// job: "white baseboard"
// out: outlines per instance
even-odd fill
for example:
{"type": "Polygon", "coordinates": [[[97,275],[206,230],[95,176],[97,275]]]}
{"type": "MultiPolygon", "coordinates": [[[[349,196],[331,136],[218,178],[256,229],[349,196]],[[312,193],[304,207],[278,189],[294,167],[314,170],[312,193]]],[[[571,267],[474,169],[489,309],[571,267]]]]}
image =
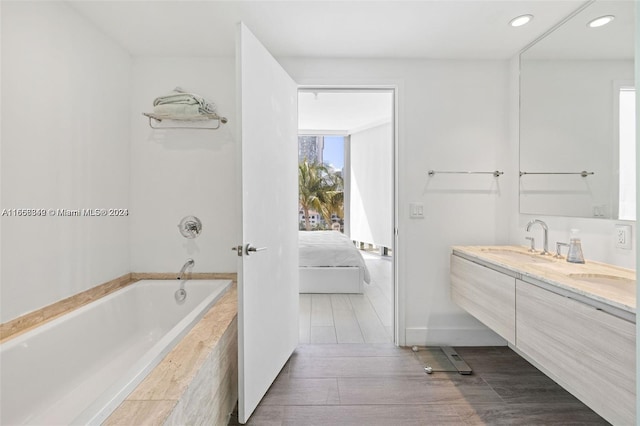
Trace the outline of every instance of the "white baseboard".
{"type": "Polygon", "coordinates": [[[487,328],[481,329],[477,328],[471,329],[445,329],[423,328],[406,328],[406,346],[411,346],[415,345],[420,346],[507,346],[507,341],[489,329],[487,328]]]}

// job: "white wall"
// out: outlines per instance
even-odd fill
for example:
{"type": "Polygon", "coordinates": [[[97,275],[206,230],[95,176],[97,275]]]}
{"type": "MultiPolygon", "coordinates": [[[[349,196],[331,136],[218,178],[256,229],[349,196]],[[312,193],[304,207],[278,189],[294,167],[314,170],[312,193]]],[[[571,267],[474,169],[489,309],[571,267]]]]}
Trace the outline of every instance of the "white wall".
{"type": "MultiPolygon", "coordinates": [[[[380,247],[393,247],[393,147],[393,126],[389,123],[360,131],[350,135],[350,195],[349,226],[350,238],[356,241],[370,243],[380,247]]],[[[390,107],[394,100],[389,96],[390,107]]]]}
{"type": "Polygon", "coordinates": [[[613,83],[633,81],[633,62],[629,60],[528,60],[522,61],[520,103],[521,170],[531,172],[578,172],[584,170],[596,173],[585,178],[578,175],[561,176],[557,175],[523,176],[520,182],[520,208],[522,212],[584,217],[603,215],[610,218],[617,216],[617,186],[618,168],[616,131],[614,105],[617,98],[613,83]]]}
{"type": "Polygon", "coordinates": [[[234,272],[237,267],[237,258],[229,248],[239,242],[239,224],[237,200],[235,126],[235,58],[131,58],[127,53],[62,2],[3,2],[2,19],[2,162],[2,208],[80,209],[85,208],[127,208],[130,216],[117,218],[67,217],[23,218],[2,216],[2,322],[47,305],[130,272],[177,272],[188,257],[196,261],[194,272],[234,272]],[[192,130],[151,130],[142,112],[152,110],[152,100],[178,86],[198,93],[217,103],[220,113],[229,118],[229,124],[216,131],[192,130]],[[184,215],[196,215],[203,221],[204,233],[196,240],[187,240],[179,234],[177,224],[184,215]]]}
{"type": "MultiPolygon", "coordinates": [[[[59,208],[122,207],[130,209],[129,218],[2,218],[2,322],[131,271],[176,271],[189,256],[196,260],[196,271],[236,271],[237,261],[230,247],[236,244],[239,231],[236,173],[234,60],[226,58],[136,58],[132,69],[129,55],[60,3],[2,3],[2,208],[59,208]],[[151,130],[141,112],[150,110],[152,99],[178,85],[213,99],[231,122],[220,131],[151,130]],[[175,228],[182,215],[197,214],[205,223],[202,237],[186,241],[175,228]],[[33,114],[35,104],[48,114],[33,114]]],[[[400,339],[402,344],[491,344],[503,341],[449,300],[449,255],[453,244],[523,244],[524,226],[530,217],[518,213],[517,70],[513,61],[395,60],[356,60],[289,58],[280,61],[300,84],[359,85],[395,85],[398,90],[398,121],[399,277],[405,309],[400,339]],[[455,175],[427,176],[427,170],[505,170],[503,177],[455,175]],[[426,219],[409,219],[409,202],[424,202],[426,219]]],[[[586,257],[635,268],[635,252],[612,250],[613,221],[540,216],[550,225],[550,242],[566,237],[569,227],[580,227],[586,257]]]]}
{"type": "Polygon", "coordinates": [[[495,170],[509,167],[509,70],[507,61],[392,60],[287,59],[280,62],[300,84],[357,85],[397,85],[399,109],[398,125],[399,227],[399,280],[405,291],[401,296],[406,309],[400,341],[405,344],[490,344],[504,342],[449,300],[449,258],[452,244],[498,244],[507,242],[509,231],[509,188],[491,176],[469,176],[441,175],[428,179],[427,170],[495,170]],[[425,206],[425,219],[409,219],[409,202],[422,202],[425,206]]]}
{"type": "MultiPolygon", "coordinates": [[[[636,102],[636,147],[640,145],[640,131],[638,131],[640,120],[640,96],[638,96],[640,85],[640,43],[635,43],[635,70],[636,102]]],[[[640,173],[637,173],[637,165],[640,164],[640,150],[636,149],[636,212],[640,212],[640,196],[637,195],[640,193],[640,173]]],[[[640,411],[640,369],[636,368],[636,412],[640,411]]],[[[640,37],[640,8],[636,4],[635,13],[636,11],[635,22],[635,35],[637,41],[640,37]]],[[[640,365],[640,327],[636,327],[636,366],[640,365]]],[[[640,235],[637,225],[633,234],[635,238],[634,245],[637,251],[637,242],[640,235]]],[[[640,288],[636,287],[636,302],[640,295],[640,288]]],[[[640,310],[640,306],[636,306],[636,316],[640,310]]]]}
{"type": "MultiPolygon", "coordinates": [[[[47,209],[129,208],[129,152],[130,59],[127,53],[80,17],[65,4],[57,2],[2,2],[2,120],[1,209],[47,209]]],[[[2,216],[1,318],[3,322],[87,289],[129,272],[129,217],[20,217],[2,216]]]]}
{"type": "Polygon", "coordinates": [[[239,209],[236,201],[239,190],[236,177],[235,58],[163,58],[143,57],[134,59],[131,98],[131,212],[131,266],[133,272],[177,272],[189,257],[195,260],[194,272],[232,272],[237,270],[237,257],[230,247],[239,244],[239,209]],[[172,91],[177,86],[203,96],[217,105],[219,114],[228,118],[229,122],[218,130],[151,129],[146,118],[140,113],[152,111],[154,98],[172,91]],[[196,215],[203,222],[203,232],[197,239],[184,239],[176,227],[183,216],[196,215]]]}
{"type": "Polygon", "coordinates": [[[399,280],[404,289],[401,300],[405,305],[404,329],[400,341],[406,345],[421,344],[503,344],[502,340],[450,301],[449,286],[449,256],[452,245],[479,244],[524,244],[525,226],[530,219],[539,217],[549,224],[550,244],[567,239],[571,228],[580,228],[585,257],[635,269],[635,247],[632,251],[613,248],[614,220],[520,215],[518,205],[519,169],[517,61],[375,60],[301,59],[288,58],[280,61],[300,84],[319,85],[397,85],[399,114],[398,168],[399,204],[399,280]],[[504,175],[496,179],[489,175],[426,175],[429,169],[440,170],[505,171],[504,175]],[[409,219],[408,207],[410,202],[422,202],[425,206],[425,219],[409,219]]]}
{"type": "MultiPolygon", "coordinates": [[[[2,139],[2,128],[3,130],[2,121],[2,99],[3,101],[2,92],[2,55],[2,30],[3,26],[2,11],[2,2],[0,2],[0,208],[2,208],[2,174],[1,170],[3,158],[2,139]]],[[[2,243],[3,239],[2,226],[4,222],[1,215],[0,218],[0,311],[2,311],[2,274],[1,272],[3,268],[2,267],[3,262],[2,249],[3,244],[2,243]]],[[[0,314],[0,322],[3,320],[0,314]]]]}

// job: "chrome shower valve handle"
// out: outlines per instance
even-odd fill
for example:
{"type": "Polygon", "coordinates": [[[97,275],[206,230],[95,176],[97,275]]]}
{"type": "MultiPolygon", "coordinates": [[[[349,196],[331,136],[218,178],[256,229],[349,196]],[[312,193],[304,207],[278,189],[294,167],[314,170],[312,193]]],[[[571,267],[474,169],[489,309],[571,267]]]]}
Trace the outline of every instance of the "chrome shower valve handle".
{"type": "Polygon", "coordinates": [[[186,216],[179,222],[178,227],[180,232],[185,238],[189,239],[193,239],[199,236],[202,232],[202,225],[201,220],[194,216],[186,216]]]}

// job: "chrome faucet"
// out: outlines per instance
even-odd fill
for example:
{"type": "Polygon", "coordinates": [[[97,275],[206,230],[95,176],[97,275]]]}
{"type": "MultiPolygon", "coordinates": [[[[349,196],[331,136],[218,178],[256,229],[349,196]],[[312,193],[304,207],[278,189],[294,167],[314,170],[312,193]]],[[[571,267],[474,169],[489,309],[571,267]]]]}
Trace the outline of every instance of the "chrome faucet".
{"type": "Polygon", "coordinates": [[[195,266],[195,261],[192,259],[188,259],[182,267],[177,278],[179,280],[181,280],[183,277],[187,269],[193,268],[194,264],[195,266]]]}
{"type": "Polygon", "coordinates": [[[548,255],[550,254],[548,250],[548,227],[545,222],[542,221],[538,219],[536,219],[529,222],[526,227],[526,231],[529,232],[532,225],[536,223],[540,224],[543,230],[543,249],[541,253],[539,254],[544,255],[548,255]]]}

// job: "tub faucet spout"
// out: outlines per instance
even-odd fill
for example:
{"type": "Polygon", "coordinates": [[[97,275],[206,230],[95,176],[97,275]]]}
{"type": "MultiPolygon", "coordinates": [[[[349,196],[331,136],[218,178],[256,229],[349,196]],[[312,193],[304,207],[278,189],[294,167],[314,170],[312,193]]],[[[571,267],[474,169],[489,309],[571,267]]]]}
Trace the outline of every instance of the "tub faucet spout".
{"type": "Polygon", "coordinates": [[[192,259],[188,259],[182,267],[178,275],[177,279],[180,280],[182,279],[187,270],[187,269],[191,269],[195,265],[195,261],[192,259]]]}

